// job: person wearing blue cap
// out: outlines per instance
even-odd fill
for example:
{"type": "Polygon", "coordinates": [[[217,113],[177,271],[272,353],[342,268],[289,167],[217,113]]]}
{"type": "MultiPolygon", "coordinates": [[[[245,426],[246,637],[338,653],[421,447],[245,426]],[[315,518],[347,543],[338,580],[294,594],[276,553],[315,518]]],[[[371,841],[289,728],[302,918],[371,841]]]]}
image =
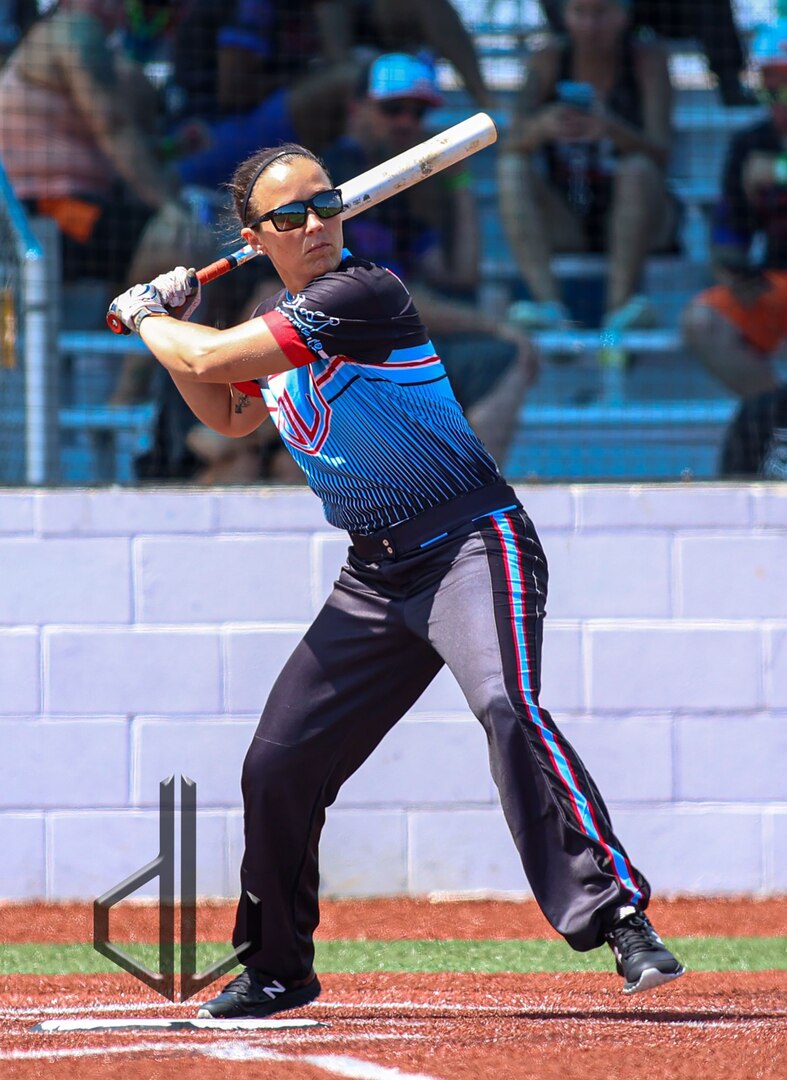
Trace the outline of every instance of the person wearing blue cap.
{"type": "MultiPolygon", "coordinates": [[[[483,309],[477,300],[480,256],[480,228],[471,171],[463,163],[399,194],[345,224],[348,246],[358,255],[388,267],[407,282],[443,360],[456,395],[474,431],[496,459],[504,462],[518,419],[524,394],[537,373],[537,353],[522,328],[483,309]]],[[[345,135],[323,153],[330,172],[340,184],[428,137],[428,111],[444,103],[433,65],[421,56],[395,53],[378,56],[361,76],[356,96],[350,107],[345,135]]]]}
{"type": "Polygon", "coordinates": [[[372,4],[359,0],[338,4],[329,0],[291,0],[286,5],[269,0],[231,0],[223,5],[211,0],[192,0],[191,14],[181,27],[174,47],[174,83],[182,115],[205,120],[206,145],[177,164],[183,182],[214,188],[220,186],[237,163],[260,146],[298,140],[321,151],[340,135],[357,78],[370,53],[392,51],[389,42],[396,40],[408,51],[428,50],[432,56],[443,56],[452,63],[477,105],[486,108],[491,104],[472,39],[450,0],[378,0],[372,4]]]}

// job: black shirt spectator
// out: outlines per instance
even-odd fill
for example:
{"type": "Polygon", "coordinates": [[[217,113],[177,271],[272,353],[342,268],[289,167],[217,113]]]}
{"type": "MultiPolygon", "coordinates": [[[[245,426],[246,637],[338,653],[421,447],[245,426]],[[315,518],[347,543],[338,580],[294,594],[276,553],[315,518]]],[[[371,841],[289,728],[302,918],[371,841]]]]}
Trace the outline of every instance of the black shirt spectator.
{"type": "Polygon", "coordinates": [[[731,140],[724,170],[722,197],[715,213],[713,240],[716,247],[734,247],[742,251],[748,249],[755,233],[762,232],[767,240],[763,263],[771,269],[787,269],[787,187],[775,185],[757,188],[750,193],[745,191],[744,178],[746,162],[753,153],[781,154],[782,140],[772,120],[768,119],[736,133],[731,140]]]}

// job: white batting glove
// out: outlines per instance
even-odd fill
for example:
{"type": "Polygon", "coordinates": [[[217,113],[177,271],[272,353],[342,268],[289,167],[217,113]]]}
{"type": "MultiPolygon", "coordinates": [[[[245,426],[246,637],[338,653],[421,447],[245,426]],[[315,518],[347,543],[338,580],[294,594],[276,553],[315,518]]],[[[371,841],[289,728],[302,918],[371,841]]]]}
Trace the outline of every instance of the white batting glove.
{"type": "Polygon", "coordinates": [[[183,265],[163,274],[152,279],[151,284],[156,290],[170,313],[182,320],[188,320],[200,303],[201,297],[201,286],[194,268],[186,269],[183,265]]]}
{"type": "Polygon", "coordinates": [[[116,314],[127,329],[139,333],[140,322],[149,315],[165,315],[169,313],[164,305],[158,292],[151,283],[136,285],[116,297],[112,302],[109,309],[110,313],[116,314]]]}

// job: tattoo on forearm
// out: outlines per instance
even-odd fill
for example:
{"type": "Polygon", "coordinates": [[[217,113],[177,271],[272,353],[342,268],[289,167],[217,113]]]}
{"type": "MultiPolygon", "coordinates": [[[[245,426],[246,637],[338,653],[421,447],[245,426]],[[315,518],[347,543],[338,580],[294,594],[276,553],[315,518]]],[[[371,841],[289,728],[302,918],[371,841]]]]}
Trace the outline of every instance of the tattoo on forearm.
{"type": "Polygon", "coordinates": [[[245,408],[250,404],[250,400],[248,394],[241,394],[236,402],[234,410],[236,414],[241,414],[244,408],[245,408]]]}

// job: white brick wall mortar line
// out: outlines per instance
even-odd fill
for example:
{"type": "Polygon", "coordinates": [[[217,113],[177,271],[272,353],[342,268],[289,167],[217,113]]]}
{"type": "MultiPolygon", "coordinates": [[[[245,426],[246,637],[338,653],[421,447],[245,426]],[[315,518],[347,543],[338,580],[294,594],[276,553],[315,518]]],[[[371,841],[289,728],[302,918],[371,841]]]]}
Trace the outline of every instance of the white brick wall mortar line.
{"type": "Polygon", "coordinates": [[[485,811],[500,812],[499,799],[490,797],[473,800],[459,800],[431,801],[427,802],[403,798],[399,801],[395,797],[388,800],[379,799],[350,801],[344,800],[336,808],[336,812],[349,811],[400,811],[410,813],[443,813],[447,810],[456,811],[485,811]]]}
{"type": "MultiPolygon", "coordinates": [[[[565,710],[549,710],[559,727],[561,719],[574,723],[586,721],[590,723],[606,720],[618,723],[637,722],[644,724],[665,719],[665,710],[663,706],[648,708],[624,708],[600,707],[594,711],[572,713],[565,710]]],[[[702,709],[696,708],[692,709],[672,708],[668,715],[672,721],[713,719],[722,723],[744,718],[748,721],[764,720],[784,717],[787,722],[787,709],[772,709],[762,705],[749,708],[738,707],[725,712],[719,705],[702,709]]],[[[548,707],[548,700],[542,703],[548,707]]]]}
{"type": "Polygon", "coordinates": [[[611,814],[617,809],[623,810],[634,807],[639,811],[675,813],[685,811],[693,815],[714,814],[739,814],[743,812],[748,814],[779,813],[787,812],[787,802],[781,801],[767,803],[748,801],[730,802],[717,800],[689,801],[684,800],[667,802],[662,801],[627,803],[620,800],[609,800],[609,807],[611,814]]]}
{"type": "Polygon", "coordinates": [[[580,675],[582,682],[581,689],[582,711],[586,714],[592,714],[593,682],[592,678],[593,664],[592,660],[590,627],[588,621],[583,621],[579,623],[580,629],[580,675]]]}
{"type": "Polygon", "coordinates": [[[762,877],[762,888],[765,893],[774,891],[776,883],[775,844],[775,814],[767,809],[763,812],[761,825],[762,877]]]}
{"type": "Polygon", "coordinates": [[[35,491],[33,494],[33,527],[32,531],[33,535],[40,536],[45,535],[43,527],[42,514],[42,509],[43,503],[49,492],[43,491],[35,491]]]}
{"type": "Polygon", "coordinates": [[[220,693],[221,697],[221,703],[224,714],[228,712],[230,696],[229,677],[229,671],[230,663],[229,658],[230,638],[227,629],[227,624],[224,624],[220,633],[219,650],[219,654],[221,689],[220,693]]]}
{"type": "Polygon", "coordinates": [[[699,539],[711,541],[718,540],[740,540],[742,531],[755,537],[772,538],[776,530],[771,526],[742,523],[737,527],[713,525],[704,527],[691,525],[674,526],[670,530],[677,541],[699,539]]]}
{"type": "Polygon", "coordinates": [[[759,700],[763,703],[763,710],[767,712],[769,697],[769,680],[767,676],[766,660],[766,656],[769,650],[769,636],[762,627],[759,636],[759,663],[756,676],[758,685],[759,700]]]}
{"type": "MultiPolygon", "coordinates": [[[[582,493],[582,489],[575,485],[570,487],[570,494],[572,506],[573,527],[567,531],[575,533],[580,532],[585,528],[585,501],[582,493]]],[[[535,522],[537,530],[539,523],[535,522]]]]}
{"type": "Polygon", "coordinates": [[[48,632],[48,627],[41,627],[39,635],[39,677],[40,681],[39,698],[40,715],[47,716],[49,712],[50,698],[49,688],[51,682],[50,675],[51,660],[50,645],[50,636],[48,632]]]}
{"type": "Polygon", "coordinates": [[[224,896],[235,898],[240,892],[240,865],[235,863],[231,858],[230,825],[230,816],[226,811],[222,816],[222,849],[221,856],[224,887],[224,896]]]}
{"type": "Polygon", "coordinates": [[[322,557],[325,544],[322,534],[313,534],[311,539],[309,568],[310,582],[310,591],[312,608],[315,615],[319,610],[323,601],[322,590],[322,557]]]}
{"type": "MultiPolygon", "coordinates": [[[[118,632],[131,633],[138,636],[149,634],[195,634],[218,635],[225,628],[225,623],[196,622],[160,623],[156,622],[146,623],[122,623],[114,622],[82,624],[70,623],[49,623],[41,626],[42,633],[48,636],[61,632],[72,634],[94,635],[99,632],[118,632]]],[[[258,624],[237,624],[245,629],[258,624]]],[[[261,624],[266,629],[274,624],[261,624]]]]}
{"type": "Polygon", "coordinates": [[[670,547],[670,610],[673,620],[681,619],[684,613],[683,609],[682,598],[685,592],[684,585],[684,568],[682,547],[674,535],[670,547]]]}
{"type": "Polygon", "coordinates": [[[136,807],[141,804],[141,794],[140,790],[141,778],[141,761],[142,749],[141,745],[139,717],[131,716],[129,726],[129,801],[131,806],[136,807]]]}
{"type": "Polygon", "coordinates": [[[679,769],[681,756],[679,746],[679,730],[674,713],[670,719],[670,755],[671,777],[671,800],[673,803],[677,800],[678,792],[679,777],[680,773],[679,769]]]}
{"type": "Polygon", "coordinates": [[[215,533],[220,531],[220,524],[221,518],[220,503],[221,493],[215,490],[210,493],[209,505],[209,512],[210,532],[215,533]]]}
{"type": "Polygon", "coordinates": [[[455,723],[478,724],[479,722],[468,706],[462,711],[445,709],[447,710],[423,712],[417,711],[417,702],[412,711],[404,716],[401,720],[397,722],[396,727],[421,725],[432,723],[455,723]]]}
{"type": "Polygon", "coordinates": [[[53,814],[45,811],[44,816],[44,895],[47,900],[56,900],[57,896],[54,893],[55,855],[54,846],[54,829],[53,814]]]}
{"type": "MultiPolygon", "coordinates": [[[[583,488],[579,485],[569,485],[569,493],[571,498],[573,513],[573,532],[578,531],[582,524],[583,518],[583,501],[581,495],[583,488]]],[[[538,530],[538,525],[536,521],[536,527],[538,530]]]]}
{"type": "Polygon", "coordinates": [[[37,627],[38,673],[39,681],[37,707],[37,715],[45,715],[45,690],[48,680],[48,669],[45,660],[45,652],[43,646],[43,635],[41,629],[37,627]]]}
{"type": "MultiPolygon", "coordinates": [[[[646,630],[669,631],[703,630],[738,631],[744,630],[761,631],[764,625],[762,620],[748,616],[744,618],[704,617],[677,616],[673,618],[632,616],[628,618],[614,617],[588,617],[582,622],[583,636],[596,630],[646,630]]],[[[782,620],[777,620],[778,625],[782,625],[782,620]]]]}

